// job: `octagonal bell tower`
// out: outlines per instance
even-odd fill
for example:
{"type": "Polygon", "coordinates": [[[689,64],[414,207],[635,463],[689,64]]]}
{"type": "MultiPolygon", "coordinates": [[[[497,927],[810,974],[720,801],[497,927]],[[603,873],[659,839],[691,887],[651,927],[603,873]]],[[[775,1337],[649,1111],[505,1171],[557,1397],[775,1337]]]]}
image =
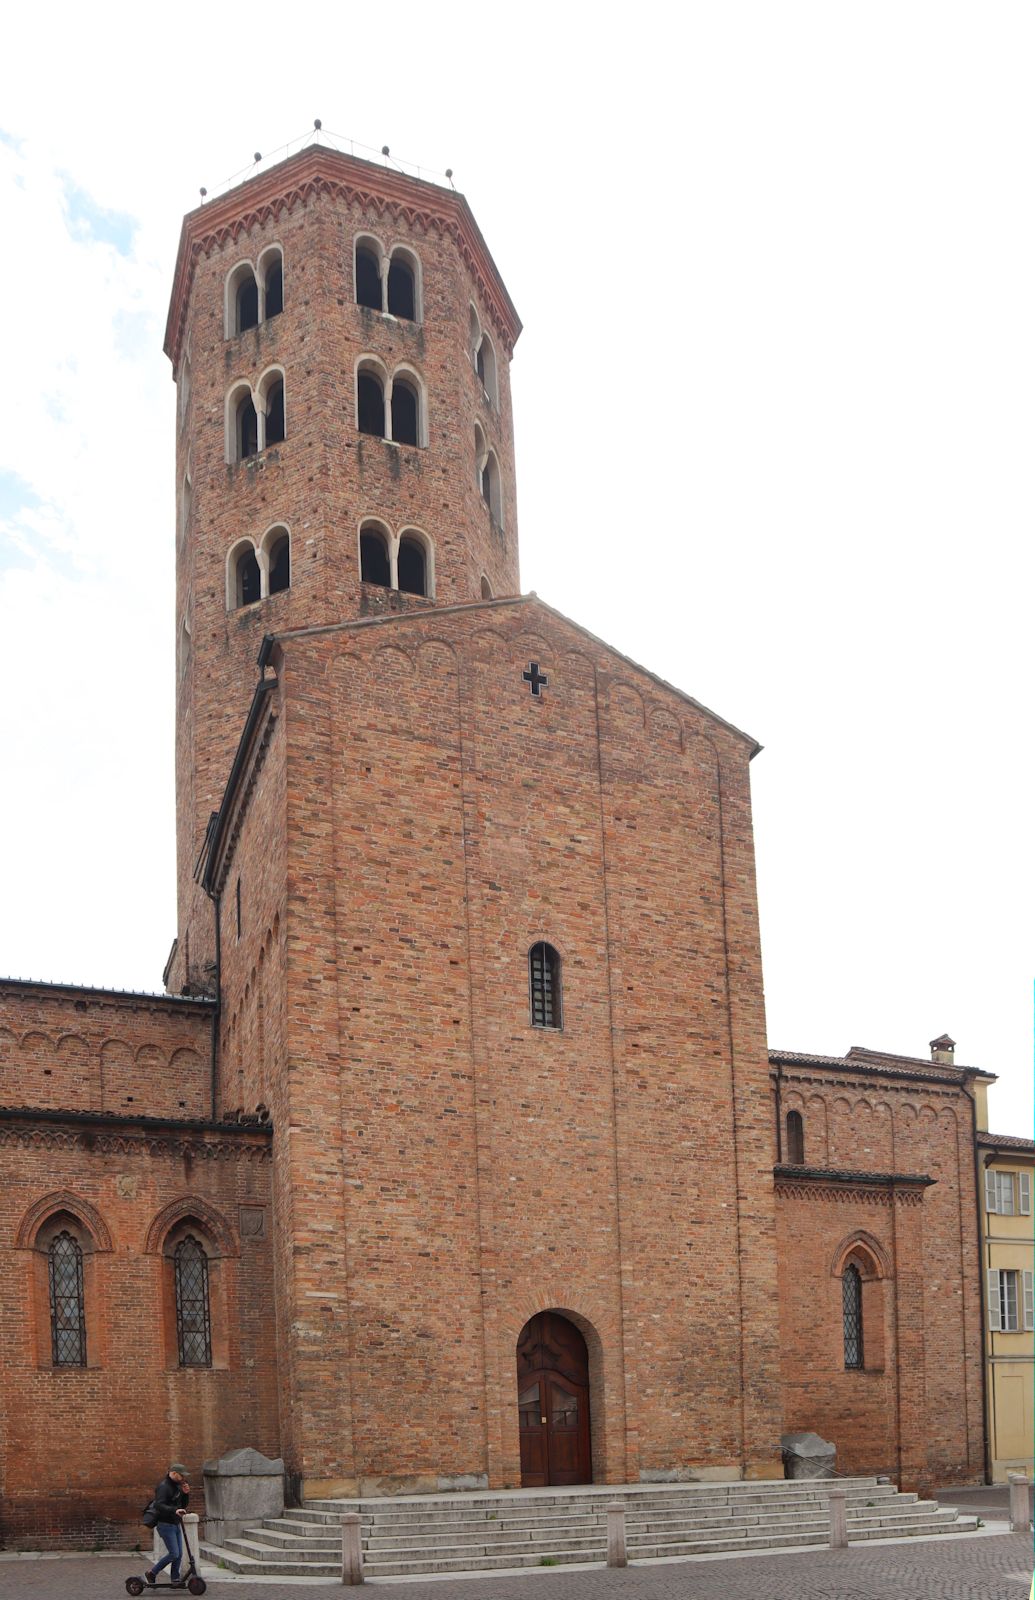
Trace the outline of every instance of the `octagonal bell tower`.
{"type": "Polygon", "coordinates": [[[215,958],[212,912],[193,876],[209,818],[220,802],[256,680],[256,654],[265,635],[414,607],[457,604],[520,589],[509,364],[521,323],[465,199],[454,191],[320,146],[311,146],[186,216],[181,232],[165,341],[177,385],[176,742],[178,940],[165,978],[171,991],[212,992],[215,958]]]}

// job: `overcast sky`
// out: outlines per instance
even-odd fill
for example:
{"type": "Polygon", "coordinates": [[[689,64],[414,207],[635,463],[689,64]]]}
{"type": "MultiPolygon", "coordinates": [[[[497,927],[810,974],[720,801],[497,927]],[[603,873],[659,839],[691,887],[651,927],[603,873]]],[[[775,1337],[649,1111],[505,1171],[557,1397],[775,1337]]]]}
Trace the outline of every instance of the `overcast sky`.
{"type": "Polygon", "coordinates": [[[394,2],[388,6],[20,7],[6,19],[0,74],[3,378],[0,388],[0,598],[4,635],[1,973],[156,990],[174,931],[173,704],[174,389],[161,345],[181,215],[262,151],[268,158],[322,117],[325,127],[440,172],[449,165],[472,206],[525,323],[513,370],[523,585],[757,737],[765,747],[752,768],[769,1038],[773,1047],[840,1054],[854,1043],[920,1056],[943,1030],[958,1040],[957,1059],[999,1073],[991,1114],[998,1131],[1031,1132],[1032,936],[1031,464],[1035,359],[1035,226],[1031,202],[1035,17],[1030,4],[808,3],[492,7],[394,2]]]}

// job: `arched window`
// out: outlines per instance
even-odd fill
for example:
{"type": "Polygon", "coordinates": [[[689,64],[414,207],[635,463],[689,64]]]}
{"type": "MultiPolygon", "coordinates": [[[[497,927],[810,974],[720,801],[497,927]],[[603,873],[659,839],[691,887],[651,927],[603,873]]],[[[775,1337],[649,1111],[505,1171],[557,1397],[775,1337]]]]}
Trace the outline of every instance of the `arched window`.
{"type": "Polygon", "coordinates": [[[86,1333],[83,1265],[83,1251],[79,1242],[69,1231],[62,1231],[51,1241],[48,1251],[48,1271],[53,1365],[61,1367],[84,1367],[86,1363],[86,1333]]]}
{"type": "Polygon", "coordinates": [[[264,443],[267,447],[283,442],[285,438],[285,405],[283,380],[278,378],[271,383],[266,392],[266,406],[264,443]]]}
{"type": "Polygon", "coordinates": [[[397,378],[393,381],[391,406],[392,414],[392,439],[402,445],[418,446],[419,442],[419,399],[414,387],[404,379],[397,378]]]}
{"type": "Polygon", "coordinates": [[[399,318],[412,321],[417,319],[417,299],[415,270],[407,256],[401,252],[394,252],[389,265],[387,298],[389,313],[399,318]]]}
{"type": "Polygon", "coordinates": [[[786,1161],[791,1164],[804,1164],[804,1146],[803,1119],[801,1113],[796,1110],[792,1110],[787,1113],[786,1124],[786,1161]]]}
{"type": "Polygon", "coordinates": [[[502,499],[500,470],[494,451],[488,450],[481,474],[481,494],[498,526],[502,526],[502,499]]]}
{"type": "Polygon", "coordinates": [[[241,271],[236,286],[235,303],[234,332],[239,333],[259,325],[258,287],[254,274],[250,267],[241,271]]]}
{"type": "Polygon", "coordinates": [[[490,600],[494,598],[491,584],[486,576],[482,575],[480,584],[481,596],[482,600],[490,600]]]}
{"type": "Polygon", "coordinates": [[[496,359],[493,345],[488,336],[483,334],[478,345],[475,361],[476,368],[483,390],[493,406],[498,406],[498,384],[496,359]]]}
{"type": "Polygon", "coordinates": [[[481,339],[481,329],[477,311],[472,303],[469,307],[469,351],[471,362],[476,363],[478,347],[481,339]]]}
{"type": "Polygon", "coordinates": [[[386,536],[379,528],[368,527],[361,530],[360,541],[361,581],[386,587],[391,587],[391,573],[388,542],[386,536]]]}
{"type": "Polygon", "coordinates": [[[403,535],[400,541],[397,562],[398,588],[401,592],[424,596],[428,595],[427,574],[427,561],[425,547],[419,539],[412,535],[403,535]]]}
{"type": "Polygon", "coordinates": [[[357,243],[355,253],[355,287],[357,304],[378,311],[382,311],[382,293],[379,257],[370,245],[357,243]]]}
{"type": "Polygon", "coordinates": [[[176,1247],[173,1256],[177,1342],[180,1367],[212,1367],[211,1327],[207,1254],[199,1241],[189,1234],[176,1247]]]}
{"type": "Polygon", "coordinates": [[[383,383],[378,373],[370,368],[360,370],[357,381],[357,406],[358,428],[361,433],[382,438],[385,436],[385,408],[383,383]]]}
{"type": "Polygon", "coordinates": [[[290,538],[286,531],[282,530],[273,534],[267,545],[267,555],[269,579],[268,591],[271,595],[290,588],[290,538]]]}
{"type": "Polygon", "coordinates": [[[863,1312],[862,1279],[860,1271],[853,1261],[844,1268],[842,1281],[844,1364],[846,1369],[861,1369],[863,1365],[863,1312]]]}
{"type": "Polygon", "coordinates": [[[231,567],[228,586],[228,609],[234,609],[254,603],[261,598],[261,573],[255,550],[250,541],[243,541],[231,558],[231,567]]]}
{"type": "Polygon", "coordinates": [[[240,462],[258,454],[258,420],[252,396],[249,391],[237,403],[235,422],[235,442],[236,446],[235,459],[240,462]]]}
{"type": "Polygon", "coordinates": [[[264,316],[266,320],[282,312],[284,303],[283,292],[283,260],[280,250],[268,252],[263,264],[264,316]]]}
{"type": "Polygon", "coordinates": [[[545,1028],[560,1028],[562,1024],[561,999],[561,963],[559,954],[553,946],[544,942],[539,942],[531,947],[528,958],[531,1022],[534,1027],[545,1028]]]}

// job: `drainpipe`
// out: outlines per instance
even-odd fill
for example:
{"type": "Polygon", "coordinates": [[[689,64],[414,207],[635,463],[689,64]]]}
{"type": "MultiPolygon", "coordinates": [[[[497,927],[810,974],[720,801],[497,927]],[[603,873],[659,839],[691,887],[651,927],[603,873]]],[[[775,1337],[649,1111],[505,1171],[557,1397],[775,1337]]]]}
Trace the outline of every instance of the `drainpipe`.
{"type": "Polygon", "coordinates": [[[219,1033],[222,1003],[221,964],[221,894],[210,895],[214,907],[215,927],[215,969],[216,1001],[212,1019],[210,1082],[211,1116],[213,1121],[218,1121],[218,1073],[219,1033]]]}
{"type": "Polygon", "coordinates": [[[974,1163],[975,1197],[979,1275],[978,1283],[979,1320],[981,1336],[981,1371],[984,1475],[986,1485],[992,1483],[988,1379],[988,1337],[986,1321],[986,1309],[987,1279],[982,1250],[982,1212],[983,1178],[977,1141],[976,1096],[970,1093],[974,1163]]]}
{"type": "Polygon", "coordinates": [[[782,1141],[782,1104],[781,1100],[782,1064],[778,1058],[777,1063],[775,1097],[776,1143],[776,1158],[777,1164],[781,1164],[783,1160],[782,1141]]]}

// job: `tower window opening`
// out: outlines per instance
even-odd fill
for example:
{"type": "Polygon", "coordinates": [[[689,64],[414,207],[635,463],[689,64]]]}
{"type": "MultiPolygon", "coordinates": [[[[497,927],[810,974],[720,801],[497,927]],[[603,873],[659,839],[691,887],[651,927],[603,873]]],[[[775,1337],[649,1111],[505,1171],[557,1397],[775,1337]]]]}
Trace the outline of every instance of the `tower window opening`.
{"type": "Polygon", "coordinates": [[[385,538],[378,530],[366,529],[360,532],[361,581],[385,587],[391,587],[391,572],[388,548],[385,538]]]}
{"type": "Polygon", "coordinates": [[[388,309],[391,314],[405,320],[416,320],[416,295],[413,269],[405,258],[397,255],[391,259],[388,275],[388,309]]]}
{"type": "Polygon", "coordinates": [[[261,576],[258,562],[254,548],[249,545],[243,549],[236,562],[235,575],[235,603],[237,608],[251,604],[261,599],[261,576]]]}
{"type": "Polygon", "coordinates": [[[269,593],[274,594],[290,588],[290,540],[285,532],[271,544],[269,551],[269,593]]]}
{"type": "Polygon", "coordinates": [[[235,332],[240,333],[257,326],[259,321],[259,310],[258,287],[254,274],[249,269],[238,284],[236,296],[235,332]]]}
{"type": "Polygon", "coordinates": [[[804,1164],[804,1142],[803,1119],[801,1113],[795,1110],[790,1110],[787,1115],[786,1122],[786,1159],[788,1163],[798,1165],[804,1164]]]}
{"type": "Polygon", "coordinates": [[[382,292],[379,260],[374,251],[367,246],[357,246],[355,254],[355,279],[356,301],[360,306],[379,311],[382,309],[382,292]]]}
{"type": "Polygon", "coordinates": [[[498,405],[498,394],[497,371],[495,352],[491,341],[487,335],[482,335],[478,344],[475,357],[475,365],[484,393],[494,407],[498,405]]]}
{"type": "Polygon", "coordinates": [[[532,946],[528,956],[531,1021],[534,1028],[561,1028],[561,963],[559,954],[553,946],[545,942],[539,942],[532,946]]]}
{"type": "Polygon", "coordinates": [[[252,396],[248,393],[239,403],[236,415],[236,430],[237,460],[242,461],[258,454],[258,420],[252,396]]]}
{"type": "Polygon", "coordinates": [[[494,598],[492,587],[487,577],[482,575],[480,584],[481,596],[482,600],[490,600],[494,598]]]}
{"type": "Polygon", "coordinates": [[[268,319],[281,313],[283,309],[283,262],[278,252],[269,263],[266,269],[264,287],[264,304],[265,318],[268,319]]]}
{"type": "Polygon", "coordinates": [[[358,426],[361,433],[382,438],[385,436],[385,407],[383,387],[378,376],[368,371],[362,371],[358,378],[358,426]]]}
{"type": "Polygon", "coordinates": [[[497,525],[502,526],[502,498],[499,466],[495,454],[490,450],[487,455],[481,473],[481,496],[489,508],[492,516],[497,525]]]}
{"type": "Polygon", "coordinates": [[[411,536],[403,536],[400,542],[397,561],[398,587],[401,592],[423,596],[427,596],[427,560],[424,548],[419,540],[411,536]]]}
{"type": "Polygon", "coordinates": [[[412,387],[407,383],[398,380],[393,384],[391,405],[392,413],[392,436],[394,441],[404,445],[417,446],[419,442],[418,424],[419,412],[418,398],[412,387]]]}
{"type": "Polygon", "coordinates": [[[267,447],[285,441],[285,419],[284,382],[278,379],[269,388],[266,399],[265,443],[267,447]]]}

